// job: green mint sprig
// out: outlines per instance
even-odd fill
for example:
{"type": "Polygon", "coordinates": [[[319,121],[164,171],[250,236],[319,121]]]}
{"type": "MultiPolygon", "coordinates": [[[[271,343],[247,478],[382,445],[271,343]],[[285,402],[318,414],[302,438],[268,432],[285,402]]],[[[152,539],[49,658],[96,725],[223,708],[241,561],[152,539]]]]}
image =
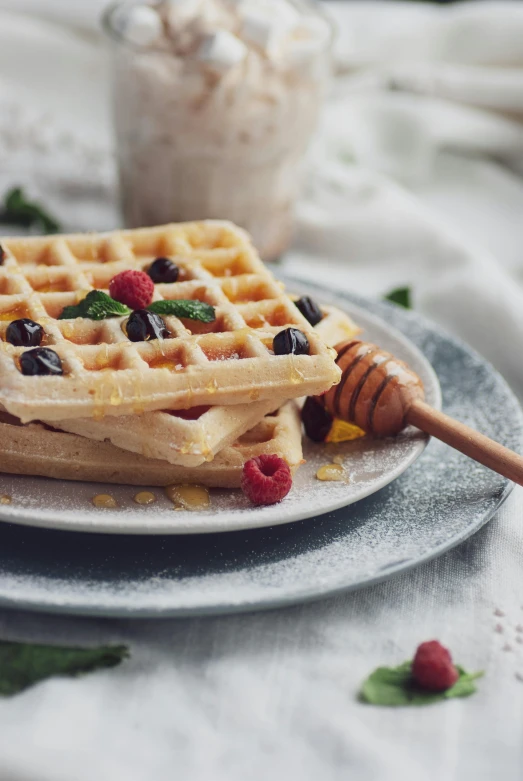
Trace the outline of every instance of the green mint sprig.
{"type": "Polygon", "coordinates": [[[92,290],[76,305],[70,306],[66,306],[63,310],[58,319],[72,319],[81,317],[93,320],[102,320],[107,318],[128,315],[131,311],[127,306],[113,299],[108,295],[102,291],[96,290],[92,290]]]}
{"type": "MultiPolygon", "coordinates": [[[[130,308],[113,299],[103,291],[97,290],[92,290],[76,305],[65,307],[58,319],[72,319],[81,317],[93,320],[101,320],[111,317],[125,316],[131,313],[130,308]]],[[[147,308],[151,312],[160,315],[198,320],[204,323],[211,323],[217,318],[214,307],[202,301],[179,299],[177,300],[164,300],[151,303],[147,308]]]]}
{"type": "Polygon", "coordinates": [[[204,323],[208,323],[212,322],[216,319],[216,315],[214,307],[204,302],[197,300],[178,299],[176,300],[161,300],[152,303],[147,307],[149,311],[159,315],[172,316],[200,321],[204,323]]]}
{"type": "Polygon", "coordinates": [[[407,309],[412,309],[411,290],[409,287],[401,287],[393,290],[384,296],[384,299],[400,306],[407,309]]]}
{"type": "Polygon", "coordinates": [[[45,234],[54,234],[60,231],[60,223],[44,209],[39,203],[33,202],[27,199],[21,187],[15,187],[8,191],[5,197],[3,206],[0,210],[0,223],[19,226],[25,228],[33,228],[45,234]]]}
{"type": "Polygon", "coordinates": [[[467,673],[462,667],[455,665],[459,673],[459,678],[453,686],[442,692],[431,692],[423,689],[413,681],[411,670],[413,664],[409,660],[396,668],[382,667],[376,669],[364,682],[360,691],[359,697],[361,701],[371,704],[391,707],[404,706],[417,706],[435,703],[453,698],[469,696],[476,692],[475,680],[483,675],[483,672],[467,673]]]}
{"type": "Polygon", "coordinates": [[[10,642],[0,642],[0,696],[11,696],[46,678],[59,675],[66,676],[75,676],[101,669],[116,666],[129,656],[128,648],[120,645],[89,648],[71,648],[10,642]]]}

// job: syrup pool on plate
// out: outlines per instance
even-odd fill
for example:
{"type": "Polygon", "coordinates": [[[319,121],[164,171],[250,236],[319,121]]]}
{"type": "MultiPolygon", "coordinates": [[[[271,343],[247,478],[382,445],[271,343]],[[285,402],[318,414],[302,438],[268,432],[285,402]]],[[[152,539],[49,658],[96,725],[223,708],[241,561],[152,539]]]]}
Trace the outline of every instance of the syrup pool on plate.
{"type": "Polygon", "coordinates": [[[144,505],[148,505],[153,503],[156,501],[156,497],[154,493],[147,491],[143,491],[138,493],[134,496],[134,500],[137,504],[144,505]]]}
{"type": "Polygon", "coordinates": [[[204,486],[194,485],[172,485],[165,488],[165,492],[168,497],[175,505],[177,509],[193,510],[200,510],[210,508],[210,497],[209,492],[204,486]]]}
{"type": "Polygon", "coordinates": [[[99,494],[92,497],[92,502],[95,507],[108,509],[109,508],[115,508],[119,506],[116,500],[112,495],[108,494],[99,494]]]}
{"type": "Polygon", "coordinates": [[[316,478],[321,481],[343,481],[346,477],[346,473],[344,467],[341,465],[336,463],[332,463],[320,467],[316,473],[316,478]]]}

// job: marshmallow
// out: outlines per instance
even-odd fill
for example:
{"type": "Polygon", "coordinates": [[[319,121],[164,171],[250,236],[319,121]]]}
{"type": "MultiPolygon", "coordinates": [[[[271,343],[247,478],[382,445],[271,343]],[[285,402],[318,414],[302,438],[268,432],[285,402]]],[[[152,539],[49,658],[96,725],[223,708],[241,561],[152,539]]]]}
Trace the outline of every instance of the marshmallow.
{"type": "Polygon", "coordinates": [[[242,3],[239,8],[242,20],[242,37],[269,53],[274,53],[282,41],[300,21],[300,14],[289,4],[280,0],[276,2],[269,0],[257,0],[256,4],[247,0],[242,3]]]}
{"type": "Polygon", "coordinates": [[[248,50],[244,43],[231,33],[226,30],[219,30],[204,39],[197,53],[199,59],[214,69],[220,72],[224,72],[238,64],[246,57],[248,50]]]}
{"type": "Polygon", "coordinates": [[[242,26],[242,34],[245,39],[265,50],[269,48],[276,33],[275,25],[269,18],[254,11],[244,15],[242,26]]]}
{"type": "Polygon", "coordinates": [[[158,39],[162,32],[162,23],[160,18],[156,11],[149,6],[136,6],[129,9],[126,14],[122,14],[117,17],[117,25],[121,34],[129,41],[137,45],[144,46],[148,45],[158,39]]]}

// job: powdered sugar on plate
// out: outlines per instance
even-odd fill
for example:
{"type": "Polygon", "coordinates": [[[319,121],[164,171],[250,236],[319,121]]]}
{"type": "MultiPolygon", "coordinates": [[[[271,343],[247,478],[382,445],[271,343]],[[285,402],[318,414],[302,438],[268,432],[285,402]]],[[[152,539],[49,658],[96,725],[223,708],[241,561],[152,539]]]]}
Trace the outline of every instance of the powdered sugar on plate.
{"type": "MultiPolygon", "coordinates": [[[[27,609],[112,616],[173,616],[240,611],[272,607],[317,598],[384,580],[436,556],[466,539],[488,521],[510,492],[511,483],[433,439],[423,453],[402,476],[378,492],[347,507],[294,523],[222,534],[155,536],[73,534],[0,523],[0,604],[27,609]]],[[[377,302],[363,301],[350,295],[351,309],[355,301],[404,331],[435,367],[442,387],[445,411],[515,450],[521,449],[523,426],[520,407],[504,381],[483,359],[415,314],[377,302]]],[[[167,506],[133,507],[129,493],[120,497],[128,503],[118,512],[128,524],[167,510],[167,506]]],[[[371,481],[377,455],[363,451],[360,462],[355,452],[364,442],[341,446],[340,451],[347,449],[371,481]]],[[[229,513],[241,517],[247,506],[226,507],[226,493],[212,497],[219,507],[218,520],[229,513]]],[[[26,499],[33,514],[39,509],[38,486],[52,481],[35,481],[26,499]]],[[[302,489],[296,481],[295,492],[307,491],[307,502],[313,492],[337,490],[340,484],[332,483],[302,489]]],[[[24,484],[6,479],[0,490],[19,498],[24,484]]],[[[322,300],[343,307],[347,298],[321,291],[322,300]]],[[[83,509],[97,487],[91,485],[88,494],[79,495],[76,505],[83,509]]],[[[314,290],[292,284],[295,291],[320,297],[317,285],[314,290]]],[[[315,445],[308,453],[313,471],[318,462],[315,445]]],[[[69,485],[67,496],[84,489],[81,484],[69,485]]],[[[273,511],[283,510],[290,496],[273,511]]]]}

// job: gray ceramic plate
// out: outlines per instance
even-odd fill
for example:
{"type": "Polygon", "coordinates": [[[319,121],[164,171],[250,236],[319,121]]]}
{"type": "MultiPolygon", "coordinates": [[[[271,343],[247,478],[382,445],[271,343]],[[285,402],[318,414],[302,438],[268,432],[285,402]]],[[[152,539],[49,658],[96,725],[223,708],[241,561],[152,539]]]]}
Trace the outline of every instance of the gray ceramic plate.
{"type": "MultiPolygon", "coordinates": [[[[488,521],[510,492],[512,484],[433,440],[420,458],[399,478],[367,499],[329,513],[282,526],[216,534],[149,537],[74,533],[0,524],[0,605],[57,612],[121,616],[168,616],[240,611],[278,606],[361,587],[389,577],[433,557],[464,540],[488,521]]],[[[518,451],[523,439],[523,422],[519,405],[501,377],[477,355],[428,324],[417,315],[386,304],[321,292],[321,297],[343,307],[347,302],[359,305],[402,331],[429,359],[441,382],[444,410],[518,451]]]]}

